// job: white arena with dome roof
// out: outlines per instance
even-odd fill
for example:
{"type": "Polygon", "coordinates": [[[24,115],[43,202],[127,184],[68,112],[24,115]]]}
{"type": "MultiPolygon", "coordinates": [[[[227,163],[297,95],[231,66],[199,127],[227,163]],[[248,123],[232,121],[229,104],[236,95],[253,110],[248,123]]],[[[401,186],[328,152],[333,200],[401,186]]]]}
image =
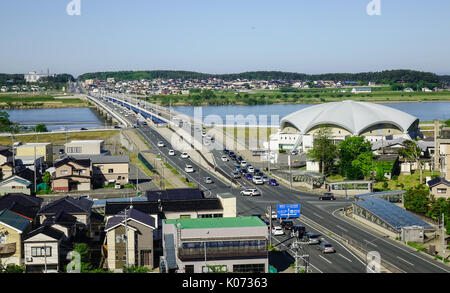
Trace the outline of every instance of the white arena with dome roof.
{"type": "Polygon", "coordinates": [[[283,118],[280,123],[280,127],[277,133],[270,136],[270,150],[287,149],[296,149],[300,151],[305,151],[313,147],[313,137],[322,127],[327,127],[331,137],[337,143],[350,136],[364,136],[368,141],[373,142],[381,140],[390,140],[398,138],[413,139],[421,135],[419,128],[419,119],[409,114],[387,106],[366,102],[349,101],[333,102],[312,106],[293,113],[283,118]]]}

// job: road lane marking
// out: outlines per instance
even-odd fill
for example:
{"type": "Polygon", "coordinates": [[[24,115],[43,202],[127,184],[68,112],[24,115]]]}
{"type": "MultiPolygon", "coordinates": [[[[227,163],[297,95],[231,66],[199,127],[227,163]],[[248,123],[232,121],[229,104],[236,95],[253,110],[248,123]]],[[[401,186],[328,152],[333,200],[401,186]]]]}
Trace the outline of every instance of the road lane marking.
{"type": "Polygon", "coordinates": [[[331,264],[333,263],[321,255],[318,256],[320,257],[324,260],[328,262],[330,264],[331,264]]]}
{"type": "Polygon", "coordinates": [[[351,262],[353,261],[348,258],[339,253],[338,254],[338,255],[350,262],[351,262]]]}
{"type": "Polygon", "coordinates": [[[313,213],[314,215],[322,219],[324,219],[324,217],[323,217],[318,214],[314,212],[313,213]]]}
{"type": "Polygon", "coordinates": [[[397,257],[397,258],[403,261],[412,266],[413,266],[415,265],[411,263],[398,256],[397,257]]]}
{"type": "Polygon", "coordinates": [[[365,239],[363,239],[363,241],[369,244],[374,246],[375,247],[379,247],[377,245],[372,242],[365,239]]]}
{"type": "Polygon", "coordinates": [[[346,232],[348,232],[348,230],[338,225],[335,226],[346,232]]]}

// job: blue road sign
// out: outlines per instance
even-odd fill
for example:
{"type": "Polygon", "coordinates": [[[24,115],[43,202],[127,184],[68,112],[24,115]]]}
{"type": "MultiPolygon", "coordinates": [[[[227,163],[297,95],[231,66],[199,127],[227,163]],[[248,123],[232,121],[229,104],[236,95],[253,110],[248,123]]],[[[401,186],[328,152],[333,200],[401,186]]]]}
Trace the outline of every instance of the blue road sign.
{"type": "Polygon", "coordinates": [[[277,218],[296,218],[300,217],[300,204],[280,204],[282,205],[277,205],[277,218]]]}

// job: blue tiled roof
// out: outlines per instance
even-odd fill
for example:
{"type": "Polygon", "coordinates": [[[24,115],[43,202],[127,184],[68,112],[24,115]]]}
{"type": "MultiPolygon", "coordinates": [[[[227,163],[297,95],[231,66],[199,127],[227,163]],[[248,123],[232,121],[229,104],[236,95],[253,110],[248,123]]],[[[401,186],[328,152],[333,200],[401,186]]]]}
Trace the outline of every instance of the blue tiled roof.
{"type": "Polygon", "coordinates": [[[0,222],[1,222],[18,230],[23,231],[24,231],[31,222],[32,221],[11,211],[7,209],[3,209],[5,210],[0,211],[0,222]]]}

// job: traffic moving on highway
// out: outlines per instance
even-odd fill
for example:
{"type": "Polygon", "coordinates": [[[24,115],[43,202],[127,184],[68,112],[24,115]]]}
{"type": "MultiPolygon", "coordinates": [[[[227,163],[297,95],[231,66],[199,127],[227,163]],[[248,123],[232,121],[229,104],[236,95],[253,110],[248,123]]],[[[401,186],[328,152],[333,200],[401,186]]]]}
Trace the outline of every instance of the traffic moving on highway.
{"type": "MultiPolygon", "coordinates": [[[[248,159],[235,150],[217,147],[208,149],[213,158],[213,162],[205,162],[205,158],[199,150],[179,150],[160,133],[163,126],[152,125],[152,123],[138,123],[140,114],[110,101],[101,99],[114,111],[129,122],[156,151],[183,176],[204,191],[208,197],[215,197],[218,193],[229,192],[237,197],[237,212],[239,216],[259,215],[268,225],[268,229],[271,233],[272,246],[279,251],[284,251],[286,257],[292,260],[297,256],[295,247],[300,245],[309,258],[303,261],[308,263],[311,272],[320,273],[364,273],[368,271],[367,260],[346,245],[354,240],[364,244],[365,250],[378,252],[383,260],[383,264],[396,272],[415,273],[449,273],[450,269],[446,266],[403,246],[395,241],[339,215],[339,211],[351,204],[344,198],[325,194],[321,196],[293,189],[274,178],[265,170],[258,169],[250,164],[248,159]],[[268,217],[270,208],[275,211],[278,204],[301,204],[301,214],[299,218],[284,219],[268,217]],[[287,223],[282,220],[292,221],[287,223]]],[[[205,142],[220,144],[219,138],[207,133],[201,126],[190,124],[192,137],[205,142]]],[[[141,104],[150,113],[154,113],[156,119],[171,121],[172,116],[160,109],[156,110],[141,104]]],[[[172,132],[182,141],[188,139],[172,132]]]]}

